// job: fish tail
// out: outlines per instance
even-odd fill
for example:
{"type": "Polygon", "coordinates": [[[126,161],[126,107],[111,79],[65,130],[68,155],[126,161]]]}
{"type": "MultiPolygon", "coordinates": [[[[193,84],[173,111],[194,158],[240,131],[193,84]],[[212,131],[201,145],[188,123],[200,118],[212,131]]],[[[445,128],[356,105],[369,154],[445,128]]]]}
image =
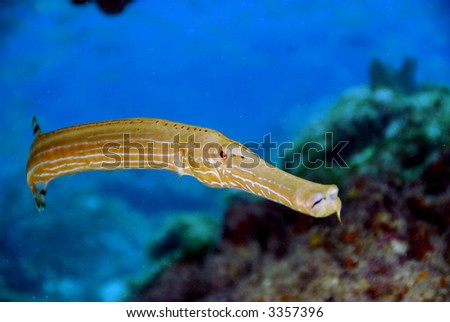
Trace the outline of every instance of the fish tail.
{"type": "MultiPolygon", "coordinates": [[[[33,182],[28,184],[30,185],[35,202],[37,208],[40,213],[42,213],[45,207],[46,201],[46,195],[48,183],[46,182],[33,182]]],[[[35,116],[33,116],[32,121],[32,131],[34,140],[35,140],[43,133],[39,125],[35,116]]]]}
{"type": "Polygon", "coordinates": [[[33,116],[32,121],[32,131],[34,139],[43,133],[39,125],[35,116],[33,116]]]}
{"type": "Polygon", "coordinates": [[[45,207],[46,201],[47,186],[48,186],[47,182],[38,182],[33,184],[32,191],[34,198],[36,206],[39,212],[42,213],[45,207]]]}

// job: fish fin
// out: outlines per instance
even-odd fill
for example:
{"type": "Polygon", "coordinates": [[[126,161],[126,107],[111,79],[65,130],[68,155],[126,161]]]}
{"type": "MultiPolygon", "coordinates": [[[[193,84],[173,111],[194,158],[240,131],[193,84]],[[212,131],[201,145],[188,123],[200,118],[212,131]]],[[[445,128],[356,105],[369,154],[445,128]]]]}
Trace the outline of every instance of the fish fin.
{"type": "Polygon", "coordinates": [[[45,207],[46,201],[46,196],[48,183],[46,182],[38,182],[33,185],[33,187],[32,192],[35,200],[36,206],[39,212],[42,213],[45,207]]]}
{"type": "Polygon", "coordinates": [[[34,138],[35,138],[43,133],[39,125],[35,116],[33,116],[32,121],[32,131],[34,138]]]}

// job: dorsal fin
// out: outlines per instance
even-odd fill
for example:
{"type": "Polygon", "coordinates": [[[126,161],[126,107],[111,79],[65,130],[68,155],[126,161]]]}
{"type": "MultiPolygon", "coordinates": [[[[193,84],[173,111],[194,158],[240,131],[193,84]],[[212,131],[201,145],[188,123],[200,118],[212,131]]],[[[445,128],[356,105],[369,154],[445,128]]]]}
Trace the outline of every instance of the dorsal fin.
{"type": "Polygon", "coordinates": [[[41,134],[42,134],[42,132],[35,116],[33,116],[32,121],[32,129],[33,137],[35,138],[41,134]]]}

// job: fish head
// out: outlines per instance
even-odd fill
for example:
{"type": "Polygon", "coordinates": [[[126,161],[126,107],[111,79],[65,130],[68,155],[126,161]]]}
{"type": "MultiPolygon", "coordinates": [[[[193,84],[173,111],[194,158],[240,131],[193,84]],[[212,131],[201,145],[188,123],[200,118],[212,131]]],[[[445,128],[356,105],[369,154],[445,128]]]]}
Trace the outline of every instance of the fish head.
{"type": "Polygon", "coordinates": [[[294,201],[295,205],[300,209],[310,215],[316,218],[323,218],[335,214],[337,215],[339,222],[341,222],[341,218],[340,216],[342,204],[340,199],[338,196],[339,188],[335,185],[327,185],[326,188],[321,191],[313,191],[306,194],[300,190],[295,194],[294,201]]]}

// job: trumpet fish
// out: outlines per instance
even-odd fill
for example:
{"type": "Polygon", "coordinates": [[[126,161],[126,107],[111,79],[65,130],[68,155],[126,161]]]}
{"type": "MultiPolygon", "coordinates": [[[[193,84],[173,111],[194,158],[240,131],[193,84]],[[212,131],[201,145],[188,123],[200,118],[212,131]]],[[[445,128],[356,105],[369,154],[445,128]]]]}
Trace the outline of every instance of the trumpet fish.
{"type": "Polygon", "coordinates": [[[45,206],[48,183],[53,179],[66,175],[92,170],[145,169],[165,169],[174,171],[181,175],[193,176],[207,186],[240,189],[279,203],[304,214],[319,218],[326,217],[335,213],[340,221],[341,202],[338,196],[338,188],[335,184],[325,185],[312,182],[295,176],[273,166],[262,159],[248,148],[217,131],[206,128],[154,118],[134,118],[97,122],[73,126],[46,133],[42,132],[35,118],[33,118],[33,128],[34,140],[31,146],[27,166],[27,182],[32,192],[38,210],[42,212],[45,206]]]}

